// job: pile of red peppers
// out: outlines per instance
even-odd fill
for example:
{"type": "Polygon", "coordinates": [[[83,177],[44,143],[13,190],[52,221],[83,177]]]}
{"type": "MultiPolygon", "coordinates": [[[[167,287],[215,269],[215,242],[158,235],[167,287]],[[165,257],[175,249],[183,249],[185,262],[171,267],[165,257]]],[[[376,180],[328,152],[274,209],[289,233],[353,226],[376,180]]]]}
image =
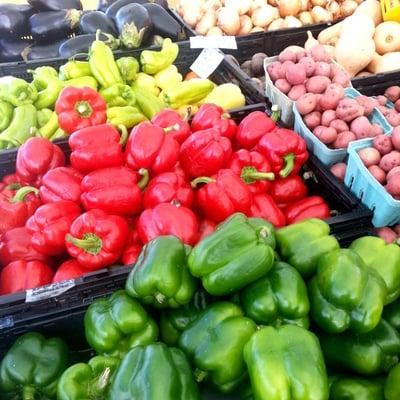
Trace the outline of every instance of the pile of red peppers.
{"type": "Polygon", "coordinates": [[[128,135],[124,129],[119,130],[108,124],[92,125],[80,125],[69,135],[70,157],[66,157],[58,146],[43,138],[31,138],[18,149],[15,174],[4,177],[0,189],[0,294],[6,294],[80,276],[88,272],[118,264],[128,265],[135,262],[144,244],[160,235],[175,235],[189,245],[193,245],[214,230],[217,224],[236,212],[269,220],[278,228],[310,217],[325,218],[330,216],[329,208],[322,198],[315,196],[307,197],[307,188],[299,174],[308,157],[305,141],[294,132],[277,126],[274,119],[259,111],[250,113],[238,125],[218,106],[204,103],[189,125],[177,112],[167,109],[160,112],[151,121],[138,124],[128,135]]]}

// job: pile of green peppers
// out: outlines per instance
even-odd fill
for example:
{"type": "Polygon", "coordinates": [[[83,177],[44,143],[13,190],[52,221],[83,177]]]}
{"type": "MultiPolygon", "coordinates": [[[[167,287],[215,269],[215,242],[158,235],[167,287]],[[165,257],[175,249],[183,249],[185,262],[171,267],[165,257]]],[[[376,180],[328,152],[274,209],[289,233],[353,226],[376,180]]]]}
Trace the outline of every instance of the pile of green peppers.
{"type": "Polygon", "coordinates": [[[46,338],[35,331],[21,336],[8,351],[0,365],[0,395],[1,399],[116,400],[196,400],[201,398],[201,386],[211,386],[221,393],[238,395],[247,400],[400,400],[400,248],[375,237],[364,237],[356,240],[346,249],[341,248],[324,221],[312,218],[277,230],[266,220],[234,214],[192,249],[173,236],[160,236],[145,245],[126,282],[125,287],[108,297],[96,300],[87,309],[84,318],[86,340],[96,355],[88,361],[71,365],[66,344],[60,338],[46,338]]]}

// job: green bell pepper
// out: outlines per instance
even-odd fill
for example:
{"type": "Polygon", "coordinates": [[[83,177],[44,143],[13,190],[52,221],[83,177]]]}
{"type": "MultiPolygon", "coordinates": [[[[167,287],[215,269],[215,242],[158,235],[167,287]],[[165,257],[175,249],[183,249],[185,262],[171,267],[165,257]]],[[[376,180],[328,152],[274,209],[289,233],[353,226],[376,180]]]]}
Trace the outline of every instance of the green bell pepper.
{"type": "Polygon", "coordinates": [[[245,315],[260,324],[278,326],[285,324],[295,324],[308,330],[309,324],[309,320],[308,315],[310,307],[306,285],[297,270],[284,262],[276,262],[267,275],[246,287],[240,294],[241,304],[244,311],[245,315]]]}
{"type": "Polygon", "coordinates": [[[135,106],[136,102],[136,98],[135,93],[131,87],[127,85],[123,84],[116,84],[106,88],[102,88],[99,93],[104,99],[109,107],[135,106]]]}
{"type": "Polygon", "coordinates": [[[68,81],[69,80],[83,77],[92,75],[90,67],[89,62],[85,61],[81,61],[71,60],[65,64],[60,67],[59,72],[59,78],[64,81],[68,81]]]}
{"type": "Polygon", "coordinates": [[[49,121],[43,126],[38,130],[38,134],[37,136],[43,137],[49,139],[53,136],[58,129],[59,129],[58,116],[56,112],[53,112],[51,117],[49,121]]]}
{"type": "Polygon", "coordinates": [[[177,308],[190,302],[196,290],[196,280],[191,276],[187,267],[187,251],[185,246],[181,240],[174,236],[159,236],[145,245],[134,267],[129,274],[126,284],[126,290],[129,295],[140,300],[146,304],[151,304],[156,307],[163,308],[177,308]]]}
{"type": "Polygon", "coordinates": [[[0,101],[0,132],[5,131],[3,130],[7,129],[11,122],[13,117],[14,107],[9,103],[5,101],[0,101]]]}
{"type": "Polygon", "coordinates": [[[163,41],[162,47],[160,51],[145,50],[141,52],[140,59],[140,63],[142,67],[142,71],[147,74],[153,75],[160,71],[165,69],[174,63],[179,53],[179,46],[171,41],[171,39],[167,38],[163,41]]]}
{"type": "Polygon", "coordinates": [[[386,286],[383,280],[374,270],[367,267],[356,253],[349,249],[338,249],[325,254],[319,259],[317,272],[314,278],[309,282],[309,292],[311,307],[311,315],[319,327],[329,333],[339,333],[348,329],[355,332],[362,333],[370,331],[376,327],[381,317],[386,295],[386,286]]]}
{"type": "Polygon", "coordinates": [[[109,387],[114,373],[119,365],[120,359],[114,357],[98,356],[94,356],[87,364],[83,363],[74,364],[65,371],[59,379],[57,387],[57,400],[107,400],[109,387]]]}
{"type": "Polygon", "coordinates": [[[328,252],[339,248],[339,244],[335,238],[329,235],[330,229],[327,223],[318,219],[309,219],[304,221],[279,229],[276,234],[278,249],[283,259],[298,270],[303,277],[311,277],[316,271],[318,259],[324,254],[328,252]]]}
{"type": "Polygon", "coordinates": [[[10,76],[5,76],[0,78],[0,100],[5,101],[17,107],[34,103],[38,95],[37,91],[34,85],[30,85],[29,83],[22,79],[10,76]]]}
{"type": "Polygon", "coordinates": [[[89,87],[97,91],[98,87],[98,83],[96,79],[94,77],[90,76],[85,76],[77,78],[71,79],[67,81],[63,81],[63,83],[64,87],[68,87],[70,86],[78,88],[89,87]]]}
{"type": "Polygon", "coordinates": [[[382,318],[377,327],[368,333],[358,334],[348,331],[344,333],[336,335],[320,332],[318,334],[321,346],[327,365],[344,369],[367,376],[374,375],[389,371],[391,367],[397,363],[400,352],[400,334],[386,321],[382,318]]]}
{"type": "Polygon", "coordinates": [[[183,332],[179,340],[179,346],[186,354],[196,367],[195,375],[198,381],[206,379],[212,382],[222,392],[228,393],[234,390],[242,382],[246,375],[246,369],[243,357],[243,348],[257,328],[255,322],[243,316],[242,310],[235,304],[228,302],[217,302],[212,304],[199,315],[183,332]]]}
{"type": "Polygon", "coordinates": [[[270,327],[265,327],[255,333],[244,347],[244,358],[247,365],[251,384],[255,400],[280,400],[285,399],[302,400],[328,400],[329,392],[328,383],[323,356],[317,339],[313,333],[294,325],[284,325],[278,328],[270,327]]]}
{"type": "Polygon", "coordinates": [[[140,66],[138,61],[133,57],[122,57],[118,59],[117,58],[116,62],[122,77],[125,83],[130,85],[135,80],[140,69],[140,66]]]}
{"type": "Polygon", "coordinates": [[[108,400],[140,400],[200,400],[199,390],[194,379],[188,362],[184,354],[178,348],[169,348],[163,343],[155,343],[144,346],[138,346],[134,348],[124,357],[115,374],[111,385],[110,394],[108,400]]]}
{"type": "Polygon", "coordinates": [[[16,400],[55,399],[58,380],[68,365],[68,349],[65,343],[59,338],[53,338],[47,339],[39,333],[33,332],[29,332],[19,337],[8,351],[1,362],[0,369],[0,398],[4,400],[16,400]]]}
{"type": "Polygon", "coordinates": [[[388,291],[387,298],[385,303],[387,304],[393,301],[400,296],[400,247],[396,244],[388,244],[381,238],[369,236],[370,237],[363,237],[356,240],[350,245],[350,249],[356,252],[363,260],[365,264],[371,268],[375,269],[378,274],[382,277],[386,284],[388,291]]]}
{"type": "Polygon", "coordinates": [[[379,378],[371,379],[365,379],[357,377],[341,376],[336,376],[331,378],[330,379],[330,400],[385,400],[383,390],[383,379],[379,378]]]}
{"type": "Polygon", "coordinates": [[[85,314],[84,322],[86,338],[91,347],[99,354],[103,354],[120,358],[136,345],[150,343],[156,340],[158,335],[158,328],[156,324],[141,305],[140,303],[128,296],[124,290],[119,290],[106,299],[100,299],[91,304],[85,314]]]}
{"type": "Polygon", "coordinates": [[[47,124],[50,120],[53,115],[54,111],[50,109],[45,108],[37,111],[37,127],[40,128],[41,128],[47,124]]]}
{"type": "Polygon", "coordinates": [[[133,89],[136,97],[137,104],[142,112],[148,119],[152,119],[155,115],[165,108],[166,106],[159,98],[149,91],[144,90],[137,87],[133,89]]]}
{"type": "Polygon", "coordinates": [[[258,218],[247,218],[244,214],[236,213],[219,225],[216,231],[205,238],[193,248],[188,258],[189,269],[193,276],[201,278],[204,287],[210,294],[218,296],[227,295],[236,291],[255,281],[264,275],[272,268],[274,260],[275,230],[269,222],[258,218]]]}
{"type": "Polygon", "coordinates": [[[108,107],[106,112],[107,116],[107,121],[116,127],[123,125],[127,128],[131,128],[144,121],[148,119],[135,107],[131,106],[125,106],[123,107],[108,107]]]}
{"type": "Polygon", "coordinates": [[[390,304],[384,308],[383,313],[383,318],[386,319],[400,334],[400,302],[397,301],[390,304]]]}
{"type": "Polygon", "coordinates": [[[400,398],[400,364],[398,364],[392,368],[389,373],[386,381],[384,385],[384,390],[385,400],[399,400],[400,398]]]}
{"type": "Polygon", "coordinates": [[[207,294],[202,291],[197,291],[193,297],[191,302],[177,309],[171,309],[165,310],[161,313],[159,326],[160,328],[160,335],[163,342],[170,346],[175,346],[177,345],[182,332],[197,318],[201,311],[205,310],[208,304],[207,294]]]}

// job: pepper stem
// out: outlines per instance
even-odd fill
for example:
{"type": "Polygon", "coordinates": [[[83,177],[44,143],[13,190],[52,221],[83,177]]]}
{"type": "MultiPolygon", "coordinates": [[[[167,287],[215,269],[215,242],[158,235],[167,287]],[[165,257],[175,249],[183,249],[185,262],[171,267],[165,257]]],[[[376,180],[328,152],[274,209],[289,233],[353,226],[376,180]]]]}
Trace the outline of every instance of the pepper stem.
{"type": "Polygon", "coordinates": [[[157,303],[162,304],[165,302],[166,298],[167,297],[162,294],[163,293],[157,292],[154,296],[154,297],[157,302],[157,303]]]}
{"type": "Polygon", "coordinates": [[[251,184],[256,182],[260,180],[267,180],[271,181],[275,179],[275,174],[272,172],[262,172],[258,171],[255,167],[249,166],[245,167],[243,167],[240,178],[247,184],[251,184]]]}
{"type": "Polygon", "coordinates": [[[202,183],[208,184],[209,183],[215,182],[215,180],[209,177],[198,177],[191,181],[191,184],[192,188],[196,188],[197,186],[198,185],[202,183]]]}
{"type": "Polygon", "coordinates": [[[226,112],[222,114],[221,117],[223,119],[230,119],[231,117],[229,113],[226,112]]]}
{"type": "Polygon", "coordinates": [[[119,143],[123,146],[125,145],[128,138],[128,133],[127,129],[124,125],[120,124],[122,125],[118,125],[119,130],[121,131],[121,135],[119,143]]]}
{"type": "Polygon", "coordinates": [[[147,185],[149,181],[149,173],[147,169],[143,168],[141,168],[138,172],[142,177],[138,183],[137,184],[138,187],[143,190],[147,185]]]}
{"type": "Polygon", "coordinates": [[[24,201],[26,196],[31,193],[33,193],[36,195],[40,194],[38,189],[31,186],[24,186],[26,187],[21,187],[16,193],[10,200],[10,203],[15,203],[24,201]]]}
{"type": "Polygon", "coordinates": [[[82,118],[88,118],[92,115],[93,111],[91,106],[90,105],[87,101],[79,101],[75,103],[75,110],[79,115],[82,118]]]}
{"type": "Polygon", "coordinates": [[[18,182],[14,182],[16,183],[11,183],[4,188],[6,190],[17,190],[21,188],[23,186],[18,182]]]}
{"type": "Polygon", "coordinates": [[[96,235],[92,233],[87,233],[83,235],[82,239],[75,238],[71,234],[67,234],[65,238],[66,241],[83,250],[90,254],[95,255],[99,254],[102,248],[102,240],[96,235]]]}
{"type": "Polygon", "coordinates": [[[272,113],[271,115],[271,119],[275,122],[277,122],[279,120],[280,116],[280,110],[278,105],[273,105],[271,109],[272,113]]]}
{"type": "Polygon", "coordinates": [[[205,371],[201,370],[197,368],[196,368],[194,372],[195,381],[199,383],[205,380],[208,375],[209,374],[205,371]]]}
{"type": "Polygon", "coordinates": [[[28,386],[24,386],[23,388],[22,395],[22,399],[25,400],[35,400],[35,393],[36,391],[34,387],[28,386]]]}
{"type": "Polygon", "coordinates": [[[285,165],[285,166],[279,173],[279,175],[283,178],[285,178],[290,175],[290,174],[293,170],[294,167],[295,155],[292,153],[285,155],[283,158],[285,165]]]}
{"type": "Polygon", "coordinates": [[[173,131],[175,131],[179,129],[179,124],[177,123],[175,124],[165,128],[163,128],[165,133],[169,133],[173,131]]]}

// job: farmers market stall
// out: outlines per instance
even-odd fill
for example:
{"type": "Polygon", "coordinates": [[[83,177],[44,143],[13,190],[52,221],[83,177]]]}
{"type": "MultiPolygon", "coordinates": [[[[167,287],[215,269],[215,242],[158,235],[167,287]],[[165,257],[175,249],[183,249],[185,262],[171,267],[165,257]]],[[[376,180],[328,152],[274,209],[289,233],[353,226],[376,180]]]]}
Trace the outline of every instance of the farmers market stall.
{"type": "Polygon", "coordinates": [[[101,0],[93,2],[28,0],[0,5],[0,399],[25,400],[400,400],[400,75],[397,64],[400,5],[389,1],[363,0],[195,0],[163,1],[101,0]]]}

